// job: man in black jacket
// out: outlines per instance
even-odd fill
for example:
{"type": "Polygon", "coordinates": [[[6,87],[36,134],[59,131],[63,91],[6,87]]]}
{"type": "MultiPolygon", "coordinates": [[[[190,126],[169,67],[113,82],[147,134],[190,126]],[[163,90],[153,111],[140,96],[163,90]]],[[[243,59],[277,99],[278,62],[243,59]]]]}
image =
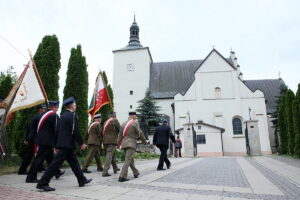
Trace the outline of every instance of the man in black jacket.
{"type": "Polygon", "coordinates": [[[163,167],[164,163],[165,162],[168,169],[170,168],[171,164],[167,156],[167,151],[169,147],[169,139],[171,139],[173,143],[175,142],[175,138],[173,134],[172,133],[171,129],[168,125],[168,123],[167,121],[163,121],[163,124],[160,126],[156,128],[155,133],[153,139],[153,145],[155,145],[160,149],[161,153],[158,166],[157,169],[158,171],[165,170],[163,167]]]}
{"type": "Polygon", "coordinates": [[[32,119],[28,125],[28,126],[25,139],[23,143],[27,145],[27,147],[26,151],[23,157],[23,159],[18,172],[19,175],[26,175],[27,173],[27,169],[31,162],[34,156],[34,140],[36,135],[36,131],[39,119],[41,113],[45,112],[46,110],[47,109],[45,104],[42,104],[38,106],[38,112],[32,119]]]}
{"type": "MultiPolygon", "coordinates": [[[[39,115],[38,123],[37,124],[35,128],[36,128],[36,132],[35,143],[37,146],[37,154],[33,161],[33,162],[28,173],[26,180],[27,183],[36,183],[37,181],[37,174],[38,170],[42,165],[45,160],[48,160],[48,165],[53,159],[53,148],[55,145],[55,141],[57,129],[58,120],[59,118],[57,114],[56,113],[59,107],[59,101],[49,101],[49,105],[50,109],[39,115]]],[[[62,172],[58,169],[56,172],[56,178],[59,178],[65,172],[62,172]]]]}
{"type": "Polygon", "coordinates": [[[74,151],[76,146],[75,144],[76,142],[81,146],[81,150],[85,150],[86,146],[83,141],[78,124],[78,118],[75,112],[76,108],[75,98],[71,97],[63,101],[65,106],[66,106],[66,110],[61,116],[58,123],[58,131],[55,148],[57,153],[54,159],[48,167],[46,171],[42,177],[38,182],[36,188],[41,189],[45,191],[53,191],[56,189],[49,186],[49,183],[51,179],[55,174],[57,170],[63,163],[66,160],[69,164],[73,172],[77,178],[80,187],[82,187],[86,184],[92,181],[92,179],[87,179],[84,175],[81,169],[76,155],[74,151]]]}

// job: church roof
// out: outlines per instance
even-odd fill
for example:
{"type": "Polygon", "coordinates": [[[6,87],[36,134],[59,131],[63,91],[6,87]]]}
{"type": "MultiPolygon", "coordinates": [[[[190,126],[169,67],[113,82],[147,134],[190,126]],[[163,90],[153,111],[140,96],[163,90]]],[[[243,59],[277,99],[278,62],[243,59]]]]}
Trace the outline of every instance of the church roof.
{"type": "MultiPolygon", "coordinates": [[[[152,63],[150,68],[151,72],[150,77],[150,88],[153,98],[172,98],[178,93],[184,95],[194,81],[195,79],[194,72],[199,68],[203,61],[204,60],[188,60],[184,61],[162,62],[152,63]]],[[[232,60],[229,58],[225,58],[228,63],[233,66],[232,60]]]]}
{"type": "Polygon", "coordinates": [[[244,82],[252,92],[256,91],[257,89],[263,92],[266,100],[266,106],[267,112],[268,114],[273,113],[277,110],[277,104],[278,98],[280,95],[280,91],[283,86],[285,86],[285,84],[283,80],[281,79],[264,79],[260,80],[245,80],[244,82]]]}
{"type": "Polygon", "coordinates": [[[188,89],[195,79],[194,75],[194,71],[201,65],[202,60],[190,60],[186,61],[162,62],[152,63],[150,69],[150,88],[153,98],[172,98],[178,93],[184,94],[188,89]]]}
{"type": "MultiPolygon", "coordinates": [[[[162,62],[152,63],[150,68],[151,72],[150,77],[150,90],[153,97],[157,99],[172,98],[178,93],[184,95],[195,80],[194,72],[196,71],[203,61],[204,60],[189,60],[185,61],[162,62]]],[[[257,89],[262,91],[265,95],[266,103],[267,113],[272,113],[276,111],[277,103],[277,99],[280,94],[280,88],[284,82],[280,79],[264,79],[262,80],[248,80],[244,81],[245,85],[252,91],[255,92],[257,89]]],[[[232,61],[229,57],[225,59],[232,65],[232,61]]]]}

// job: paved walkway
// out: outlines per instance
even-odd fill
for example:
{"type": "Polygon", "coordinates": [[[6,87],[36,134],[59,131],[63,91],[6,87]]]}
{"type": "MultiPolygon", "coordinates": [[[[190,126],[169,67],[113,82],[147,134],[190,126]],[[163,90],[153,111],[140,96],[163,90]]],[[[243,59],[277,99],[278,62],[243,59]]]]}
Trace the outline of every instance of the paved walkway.
{"type": "Polygon", "coordinates": [[[96,171],[95,167],[89,168],[94,172],[86,175],[89,178],[93,178],[93,182],[85,187],[79,188],[75,177],[72,173],[70,169],[66,169],[66,174],[58,180],[53,179],[50,185],[56,188],[56,191],[49,193],[41,192],[35,188],[35,184],[25,183],[25,176],[11,175],[0,176],[0,199],[11,199],[15,200],[24,199],[45,199],[49,200],[80,199],[99,199],[104,200],[108,199],[119,200],[148,200],[152,199],[159,200],[199,200],[203,199],[208,200],[238,200],[255,199],[278,200],[293,200],[300,199],[300,166],[300,161],[291,159],[281,159],[277,157],[269,156],[265,156],[251,158],[246,157],[183,158],[171,159],[172,165],[171,169],[164,171],[156,171],[157,160],[137,162],[137,167],[140,171],[141,175],[138,179],[134,179],[131,170],[129,174],[130,181],[123,183],[118,182],[118,175],[114,175],[110,177],[103,178],[100,173],[96,171]]]}

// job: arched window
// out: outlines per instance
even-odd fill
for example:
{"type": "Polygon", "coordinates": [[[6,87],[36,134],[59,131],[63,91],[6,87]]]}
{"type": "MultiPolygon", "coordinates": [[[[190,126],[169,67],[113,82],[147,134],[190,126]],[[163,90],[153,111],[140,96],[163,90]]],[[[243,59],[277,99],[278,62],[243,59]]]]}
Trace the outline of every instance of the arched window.
{"type": "Polygon", "coordinates": [[[216,99],[220,99],[221,97],[221,88],[220,87],[216,87],[215,90],[215,97],[216,99]]]}
{"type": "Polygon", "coordinates": [[[242,123],[240,118],[236,117],[234,117],[232,121],[233,129],[233,133],[234,135],[243,134],[242,127],[242,123]]]}

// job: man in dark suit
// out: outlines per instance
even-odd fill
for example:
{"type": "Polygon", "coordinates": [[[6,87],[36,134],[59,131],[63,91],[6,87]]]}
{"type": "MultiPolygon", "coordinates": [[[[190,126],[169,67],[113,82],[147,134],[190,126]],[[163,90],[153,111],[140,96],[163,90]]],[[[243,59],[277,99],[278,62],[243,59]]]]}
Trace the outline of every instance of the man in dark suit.
{"type": "Polygon", "coordinates": [[[45,112],[46,110],[47,109],[45,104],[42,104],[38,106],[38,113],[33,117],[28,125],[28,126],[25,139],[23,143],[27,145],[27,148],[25,154],[23,155],[23,159],[18,172],[19,175],[26,175],[27,173],[27,169],[31,162],[34,156],[34,141],[36,134],[37,127],[39,118],[41,113],[45,112]]]}
{"type": "Polygon", "coordinates": [[[76,103],[74,98],[71,97],[63,101],[65,106],[66,106],[66,110],[61,116],[58,123],[58,132],[56,140],[55,150],[57,153],[54,159],[48,167],[46,171],[42,177],[38,182],[36,188],[41,189],[45,191],[53,191],[56,189],[49,186],[50,179],[56,174],[57,169],[62,165],[65,160],[68,162],[73,172],[77,178],[80,187],[82,187],[86,184],[92,181],[92,179],[87,179],[84,175],[80,167],[75,151],[76,143],[77,143],[81,146],[81,150],[84,150],[86,147],[82,138],[79,127],[77,114],[75,113],[76,109],[76,103]]]}
{"type": "Polygon", "coordinates": [[[153,139],[153,145],[157,146],[160,149],[161,153],[158,166],[157,169],[158,171],[165,170],[163,167],[164,163],[165,162],[168,169],[170,168],[171,164],[167,156],[167,151],[169,147],[169,139],[171,139],[174,144],[175,142],[175,138],[173,134],[172,133],[171,129],[168,125],[168,123],[167,121],[163,121],[163,124],[160,126],[156,128],[155,133],[153,139]]]}
{"type": "MultiPolygon", "coordinates": [[[[49,105],[50,109],[40,114],[39,117],[38,122],[35,128],[36,128],[36,132],[35,143],[37,146],[37,154],[33,161],[33,162],[28,173],[26,180],[27,183],[36,183],[37,181],[37,173],[39,169],[42,165],[45,160],[48,160],[48,165],[53,159],[53,148],[55,145],[55,141],[57,129],[58,120],[59,118],[57,114],[56,113],[59,107],[59,101],[49,101],[49,105]]],[[[62,175],[65,173],[61,172],[58,168],[55,174],[57,175],[55,175],[57,179],[62,175]]]]}

